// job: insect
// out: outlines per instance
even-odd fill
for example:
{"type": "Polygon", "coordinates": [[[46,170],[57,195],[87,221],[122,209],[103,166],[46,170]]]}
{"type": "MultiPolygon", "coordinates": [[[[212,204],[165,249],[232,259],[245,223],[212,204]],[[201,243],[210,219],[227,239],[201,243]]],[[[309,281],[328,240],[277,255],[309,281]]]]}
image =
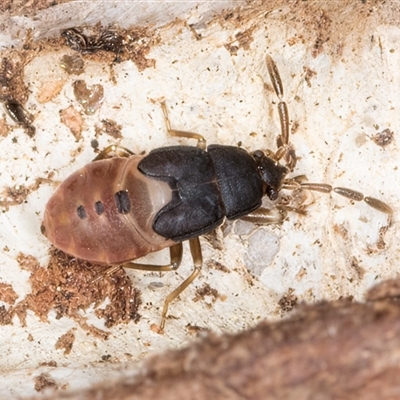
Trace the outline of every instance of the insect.
{"type": "Polygon", "coordinates": [[[110,146],[103,151],[90,163],[67,178],[56,191],[47,204],[41,230],[56,247],[78,258],[112,266],[152,271],[174,271],[179,267],[182,257],[182,242],[188,240],[194,266],[192,272],[165,300],[161,318],[160,331],[164,329],[169,305],[199,274],[202,266],[202,257],[199,236],[212,230],[223,222],[225,218],[231,220],[242,218],[258,223],[281,223],[289,211],[304,213],[303,209],[290,206],[279,201],[281,191],[302,189],[326,193],[335,192],[354,201],[364,200],[368,205],[386,214],[392,214],[391,208],[381,201],[350,189],[330,186],[326,184],[305,182],[304,176],[286,178],[296,165],[296,155],[289,141],[289,118],[287,106],[283,99],[283,88],[277,67],[271,57],[267,56],[266,61],[273,88],[279,100],[278,107],[281,129],[278,139],[278,149],[274,152],[257,150],[251,153],[237,147],[213,144],[207,147],[205,138],[197,133],[172,129],[165,102],[161,103],[168,132],[172,136],[197,140],[197,146],[174,146],[155,149],[147,155],[135,155],[128,149],[117,146],[110,146]],[[168,247],[170,251],[170,263],[166,265],[150,265],[131,262],[147,254],[168,247]],[[271,210],[260,207],[264,195],[277,205],[271,210]]]}

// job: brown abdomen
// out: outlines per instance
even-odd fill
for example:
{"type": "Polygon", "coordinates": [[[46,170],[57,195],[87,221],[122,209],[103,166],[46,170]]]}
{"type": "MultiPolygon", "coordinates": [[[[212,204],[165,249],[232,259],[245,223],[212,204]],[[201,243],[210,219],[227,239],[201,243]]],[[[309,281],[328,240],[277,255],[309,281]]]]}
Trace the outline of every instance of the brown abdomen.
{"type": "Polygon", "coordinates": [[[149,253],[175,244],[152,231],[152,223],[157,212],[171,200],[171,190],[167,183],[146,177],[138,171],[137,165],[143,156],[133,156],[128,158],[114,158],[92,162],[70,176],[63,182],[48,202],[42,226],[48,239],[58,248],[73,256],[90,261],[107,264],[116,264],[136,259],[149,253]]]}

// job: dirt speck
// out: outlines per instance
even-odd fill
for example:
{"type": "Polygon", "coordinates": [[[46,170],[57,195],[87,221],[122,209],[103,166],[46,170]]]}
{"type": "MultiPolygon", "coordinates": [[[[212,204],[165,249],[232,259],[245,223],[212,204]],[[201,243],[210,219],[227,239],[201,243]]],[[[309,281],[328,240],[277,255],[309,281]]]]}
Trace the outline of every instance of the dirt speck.
{"type": "Polygon", "coordinates": [[[29,194],[34,191],[37,190],[42,183],[51,183],[48,178],[38,178],[30,185],[17,185],[13,187],[5,187],[0,194],[0,207],[3,211],[7,211],[11,206],[15,206],[21,204],[25,202],[29,194]]]}
{"type": "Polygon", "coordinates": [[[196,337],[209,331],[207,328],[195,325],[191,325],[189,324],[184,328],[186,328],[188,333],[196,337]]]}
{"type": "Polygon", "coordinates": [[[42,104],[46,103],[54,99],[61,91],[66,81],[62,80],[52,80],[54,81],[47,82],[42,86],[39,93],[37,97],[38,103],[42,104]]]}
{"type": "Polygon", "coordinates": [[[308,87],[311,87],[311,79],[315,76],[317,75],[316,71],[312,70],[311,69],[307,67],[303,67],[304,75],[304,79],[306,82],[308,87]]]}
{"type": "Polygon", "coordinates": [[[359,261],[358,261],[356,257],[352,256],[350,261],[351,263],[351,268],[356,274],[358,279],[361,280],[362,280],[365,273],[365,269],[361,266],[359,261]]]}
{"type": "Polygon", "coordinates": [[[37,392],[41,392],[46,389],[51,388],[58,389],[58,385],[54,379],[50,374],[46,373],[42,373],[34,378],[35,385],[34,387],[37,392]]]}
{"type": "Polygon", "coordinates": [[[213,303],[221,297],[218,291],[210,286],[209,284],[205,284],[200,288],[196,289],[196,294],[192,301],[196,302],[202,300],[209,300],[207,301],[213,303]]]}
{"type": "Polygon", "coordinates": [[[83,329],[96,336],[103,338],[107,337],[107,332],[94,327],[87,323],[86,318],[80,314],[80,310],[84,310],[93,305],[97,308],[95,312],[98,317],[104,319],[105,327],[111,327],[119,323],[137,322],[140,317],[138,310],[140,303],[140,292],[134,288],[130,279],[122,267],[110,276],[104,273],[108,270],[107,266],[96,265],[70,257],[59,250],[52,248],[47,268],[42,267],[33,257],[20,254],[18,260],[22,268],[31,271],[30,282],[32,292],[16,305],[13,312],[20,316],[28,309],[32,310],[43,322],[47,322],[50,310],[55,310],[57,314],[56,318],[68,317],[74,319],[83,329]],[[103,308],[98,307],[108,298],[108,304],[103,308]]]}
{"type": "Polygon", "coordinates": [[[7,124],[5,116],[3,115],[4,116],[0,117],[0,136],[3,137],[7,137],[10,130],[8,124],[7,124]]]}
{"type": "Polygon", "coordinates": [[[12,305],[13,304],[14,304],[18,297],[17,293],[13,289],[12,285],[4,283],[0,283],[0,301],[2,301],[12,305]]]}
{"type": "Polygon", "coordinates": [[[2,199],[1,197],[0,203],[1,207],[8,208],[8,206],[17,205],[22,204],[26,199],[30,191],[28,187],[22,185],[20,186],[10,187],[6,187],[2,194],[2,199]]]}
{"type": "Polygon", "coordinates": [[[278,302],[278,304],[280,308],[283,313],[286,313],[292,310],[298,303],[298,299],[293,288],[288,288],[288,289],[278,302]]]}
{"type": "Polygon", "coordinates": [[[57,362],[53,360],[49,360],[51,361],[42,362],[38,365],[42,367],[44,366],[53,367],[57,367],[57,362]]]}
{"type": "Polygon", "coordinates": [[[334,225],[333,229],[335,233],[342,237],[343,240],[347,241],[349,237],[347,228],[343,224],[337,225],[339,224],[334,224],[334,225]]]}
{"type": "Polygon", "coordinates": [[[373,142],[378,145],[378,146],[385,147],[391,144],[394,140],[394,132],[389,129],[386,129],[381,132],[376,134],[372,137],[373,142]]]}
{"type": "Polygon", "coordinates": [[[103,86],[99,84],[95,84],[89,87],[84,80],[78,80],[73,83],[73,89],[74,95],[76,99],[81,105],[84,111],[87,115],[91,115],[95,113],[101,106],[104,100],[104,90],[103,86]]]}
{"type": "Polygon", "coordinates": [[[252,27],[236,33],[234,37],[230,41],[230,42],[225,45],[225,47],[231,54],[232,55],[237,55],[238,50],[240,49],[249,50],[250,46],[254,39],[253,38],[253,31],[255,27],[254,26],[252,27]]]}
{"type": "Polygon", "coordinates": [[[100,133],[105,133],[116,139],[121,139],[122,135],[121,130],[122,130],[122,126],[118,124],[114,121],[110,119],[105,119],[101,121],[101,125],[96,125],[95,130],[97,135],[102,134],[100,133]]]}
{"type": "Polygon", "coordinates": [[[82,131],[84,128],[84,121],[80,113],[71,105],[67,108],[60,111],[60,121],[69,128],[71,132],[74,136],[77,142],[82,138],[82,131]]]}
{"type": "Polygon", "coordinates": [[[209,260],[211,261],[207,261],[207,267],[210,268],[221,271],[227,273],[231,273],[230,269],[226,267],[226,266],[219,262],[214,260],[209,260]]]}
{"type": "Polygon", "coordinates": [[[2,58],[0,65],[0,101],[4,101],[8,99],[14,99],[20,103],[25,104],[28,98],[28,90],[24,83],[24,71],[25,61],[22,53],[16,52],[11,52],[2,58]]]}
{"type": "Polygon", "coordinates": [[[64,349],[64,355],[68,355],[71,351],[75,340],[75,336],[74,331],[76,329],[72,329],[60,337],[57,341],[55,345],[56,350],[63,349],[64,349]]]}

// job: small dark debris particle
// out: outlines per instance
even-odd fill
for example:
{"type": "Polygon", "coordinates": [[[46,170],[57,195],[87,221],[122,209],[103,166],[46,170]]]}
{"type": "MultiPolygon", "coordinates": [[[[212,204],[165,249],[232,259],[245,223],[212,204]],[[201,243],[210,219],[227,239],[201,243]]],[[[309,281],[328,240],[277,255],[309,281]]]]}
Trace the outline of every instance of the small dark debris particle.
{"type": "Polygon", "coordinates": [[[113,138],[118,139],[122,138],[122,132],[121,134],[122,126],[118,124],[114,121],[110,119],[104,119],[101,121],[102,125],[96,127],[96,133],[103,133],[103,132],[113,137],[113,138]]]}
{"type": "Polygon", "coordinates": [[[386,129],[381,132],[376,134],[372,137],[372,139],[377,146],[385,147],[392,143],[394,139],[394,133],[390,129],[386,129]]]}
{"type": "Polygon", "coordinates": [[[51,361],[42,362],[38,365],[41,366],[56,367],[57,367],[57,362],[53,360],[49,360],[51,361]]]}
{"type": "Polygon", "coordinates": [[[189,324],[185,326],[189,334],[198,336],[199,335],[203,332],[207,332],[209,331],[208,328],[203,327],[195,325],[191,325],[189,324]]]}
{"type": "Polygon", "coordinates": [[[293,288],[289,288],[279,301],[278,303],[281,308],[282,312],[288,312],[292,310],[297,304],[298,303],[298,299],[296,295],[294,294],[295,290],[293,288]]]}
{"type": "Polygon", "coordinates": [[[75,335],[72,330],[70,330],[59,338],[56,343],[55,346],[56,349],[64,349],[64,355],[68,355],[71,351],[75,340],[75,335]]]}
{"type": "Polygon", "coordinates": [[[55,380],[52,378],[50,374],[46,373],[42,373],[34,378],[35,384],[35,390],[39,392],[40,392],[48,388],[52,388],[57,389],[58,387],[55,380]]]}
{"type": "Polygon", "coordinates": [[[213,260],[209,260],[211,261],[207,261],[207,267],[210,268],[220,271],[224,272],[225,273],[231,273],[231,270],[221,263],[217,261],[213,260]]]}
{"type": "Polygon", "coordinates": [[[93,139],[91,142],[91,146],[93,149],[97,149],[99,147],[99,143],[97,139],[93,139]]]}
{"type": "Polygon", "coordinates": [[[207,296],[211,297],[213,304],[220,296],[217,290],[213,288],[208,284],[206,284],[196,290],[196,295],[193,300],[195,302],[202,300],[207,296]]]}

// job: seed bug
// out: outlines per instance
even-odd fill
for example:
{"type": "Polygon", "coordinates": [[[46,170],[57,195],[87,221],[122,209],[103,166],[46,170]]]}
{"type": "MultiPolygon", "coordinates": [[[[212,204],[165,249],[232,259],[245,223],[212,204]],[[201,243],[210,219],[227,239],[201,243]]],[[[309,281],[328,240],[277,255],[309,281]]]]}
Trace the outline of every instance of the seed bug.
{"type": "Polygon", "coordinates": [[[161,103],[169,135],[197,140],[197,146],[174,146],[158,148],[145,155],[135,155],[124,147],[110,146],[103,151],[90,163],[67,178],[57,190],[47,204],[41,230],[56,247],[73,256],[86,260],[111,265],[109,272],[121,267],[152,271],[174,271],[179,267],[182,257],[182,242],[188,240],[194,266],[192,272],[165,300],[161,318],[160,330],[164,329],[169,305],[199,274],[202,266],[202,254],[198,237],[221,225],[225,218],[232,220],[241,218],[257,223],[282,223],[290,211],[305,213],[301,207],[294,207],[279,201],[281,191],[307,190],[328,193],[334,192],[354,201],[364,200],[368,205],[386,214],[392,214],[391,208],[384,202],[347,188],[335,187],[327,184],[306,182],[304,176],[287,178],[288,174],[294,170],[297,160],[294,149],[289,140],[289,115],[278,70],[272,58],[267,56],[266,61],[273,88],[279,100],[278,104],[281,132],[277,140],[278,150],[257,151],[250,153],[241,148],[216,144],[207,146],[205,138],[201,134],[172,129],[165,102],[161,103]],[[170,251],[170,263],[166,265],[150,265],[131,262],[147,254],[168,247],[170,251]],[[274,209],[270,210],[261,206],[264,195],[276,204],[274,209]]]}

